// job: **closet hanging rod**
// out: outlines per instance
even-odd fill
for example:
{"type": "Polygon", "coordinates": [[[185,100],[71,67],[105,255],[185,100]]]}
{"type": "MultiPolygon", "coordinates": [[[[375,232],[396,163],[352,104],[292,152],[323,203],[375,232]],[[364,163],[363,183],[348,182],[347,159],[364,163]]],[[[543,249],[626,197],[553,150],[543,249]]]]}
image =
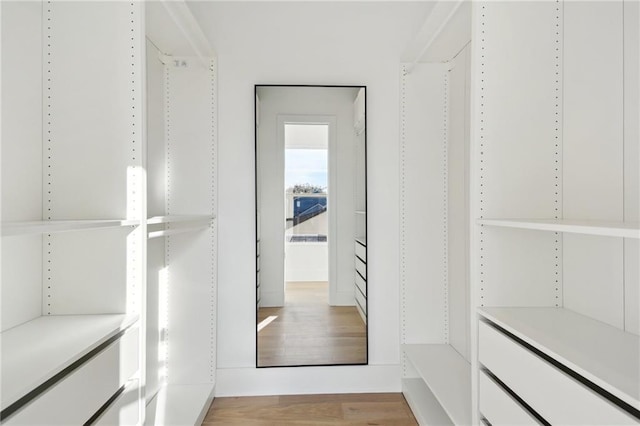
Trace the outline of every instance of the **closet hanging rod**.
{"type": "Polygon", "coordinates": [[[210,58],[214,56],[213,52],[206,37],[203,33],[184,2],[182,1],[173,1],[163,0],[162,3],[170,17],[184,37],[206,69],[212,69],[210,58]],[[188,21],[190,17],[193,22],[188,26],[192,29],[187,28],[188,23],[184,22],[186,18],[188,21]]]}
{"type": "Polygon", "coordinates": [[[409,66],[407,70],[407,74],[411,73],[417,64],[441,33],[458,10],[463,3],[468,0],[457,0],[453,7],[449,13],[424,46],[414,60],[409,66]]]}

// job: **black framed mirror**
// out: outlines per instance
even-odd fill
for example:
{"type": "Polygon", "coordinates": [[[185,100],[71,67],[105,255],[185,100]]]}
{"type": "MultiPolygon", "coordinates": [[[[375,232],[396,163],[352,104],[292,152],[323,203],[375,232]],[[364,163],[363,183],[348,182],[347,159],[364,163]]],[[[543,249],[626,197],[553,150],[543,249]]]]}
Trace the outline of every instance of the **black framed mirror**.
{"type": "Polygon", "coordinates": [[[366,143],[366,86],[272,85],[255,85],[256,242],[256,367],[336,365],[362,365],[368,363],[367,212],[366,143]]]}

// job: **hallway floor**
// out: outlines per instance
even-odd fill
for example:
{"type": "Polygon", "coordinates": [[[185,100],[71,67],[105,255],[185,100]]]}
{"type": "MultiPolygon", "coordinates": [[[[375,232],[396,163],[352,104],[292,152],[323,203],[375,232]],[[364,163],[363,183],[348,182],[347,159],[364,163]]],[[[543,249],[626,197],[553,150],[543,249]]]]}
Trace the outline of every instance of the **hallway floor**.
{"type": "Polygon", "coordinates": [[[266,325],[258,332],[258,366],[264,366],[343,364],[359,364],[366,362],[366,326],[355,307],[347,306],[332,307],[327,304],[328,294],[328,282],[287,282],[285,306],[280,308],[260,308],[258,316],[258,324],[266,320],[266,325]]]}
{"type": "Polygon", "coordinates": [[[350,394],[238,397],[216,398],[213,403],[204,421],[202,426],[225,425],[270,426],[305,425],[348,426],[382,425],[387,426],[411,426],[418,425],[401,393],[382,393],[380,394],[350,394]]]}

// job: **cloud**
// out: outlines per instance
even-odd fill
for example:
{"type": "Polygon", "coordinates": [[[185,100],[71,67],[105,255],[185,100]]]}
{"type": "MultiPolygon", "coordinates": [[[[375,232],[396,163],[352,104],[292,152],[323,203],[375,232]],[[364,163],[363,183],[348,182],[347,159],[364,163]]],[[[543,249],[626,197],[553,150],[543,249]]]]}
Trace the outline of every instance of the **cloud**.
{"type": "Polygon", "coordinates": [[[302,184],[306,183],[326,187],[327,185],[327,149],[285,149],[285,188],[291,187],[295,184],[302,184]]]}

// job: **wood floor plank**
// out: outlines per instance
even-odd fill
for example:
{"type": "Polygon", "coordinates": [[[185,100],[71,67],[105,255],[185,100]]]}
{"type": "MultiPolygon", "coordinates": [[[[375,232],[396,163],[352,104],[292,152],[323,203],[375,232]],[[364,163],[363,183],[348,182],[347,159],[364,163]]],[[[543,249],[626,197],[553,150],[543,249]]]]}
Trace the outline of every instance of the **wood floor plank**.
{"type": "Polygon", "coordinates": [[[406,417],[407,414],[402,403],[398,402],[357,402],[353,403],[346,403],[342,404],[343,410],[343,418],[346,420],[353,420],[362,421],[377,420],[398,419],[406,417]]]}
{"type": "Polygon", "coordinates": [[[379,394],[340,394],[273,396],[222,398],[215,399],[204,421],[202,426],[227,425],[272,426],[304,425],[349,426],[381,425],[388,426],[415,426],[417,423],[401,393],[381,393],[379,394]]]}

